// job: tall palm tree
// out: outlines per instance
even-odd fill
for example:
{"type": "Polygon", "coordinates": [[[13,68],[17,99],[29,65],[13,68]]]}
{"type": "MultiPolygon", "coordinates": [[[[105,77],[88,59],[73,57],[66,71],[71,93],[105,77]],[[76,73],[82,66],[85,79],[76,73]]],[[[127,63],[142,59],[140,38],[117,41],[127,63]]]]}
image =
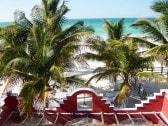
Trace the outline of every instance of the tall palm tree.
{"type": "Polygon", "coordinates": [[[149,67],[151,60],[152,62],[152,57],[142,57],[138,51],[137,45],[134,43],[134,39],[133,39],[127,35],[124,35],[124,28],[123,19],[120,20],[114,24],[110,22],[105,20],[105,23],[107,31],[109,37],[108,37],[107,41],[98,40],[96,39],[91,39],[89,44],[90,48],[95,52],[93,53],[89,53],[85,54],[86,58],[91,59],[97,60],[105,63],[105,66],[96,68],[94,72],[96,73],[89,79],[88,84],[93,78],[97,78],[97,82],[101,79],[113,78],[113,80],[117,80],[115,79],[120,76],[122,78],[123,82],[121,83],[121,87],[119,92],[115,100],[116,105],[119,106],[123,103],[128,96],[130,92],[132,85],[132,78],[135,77],[138,72],[141,72],[144,67],[149,67]]]}
{"type": "MultiPolygon", "coordinates": [[[[121,18],[123,19],[121,19],[116,22],[115,22],[108,20],[104,20],[105,27],[108,37],[107,36],[107,41],[110,41],[117,40],[121,42],[126,42],[129,38],[129,34],[125,34],[125,28],[124,24],[125,25],[124,23],[125,19],[121,18]]],[[[116,82],[117,80],[117,72],[115,76],[113,74],[113,77],[114,83],[118,83],[116,82]]],[[[119,55],[119,52],[115,52],[118,53],[119,55]]],[[[117,62],[116,64],[118,64],[117,62]]],[[[107,65],[108,67],[108,64],[107,65]]]]}
{"type": "Polygon", "coordinates": [[[118,59],[121,60],[122,67],[119,69],[121,69],[120,74],[122,75],[123,81],[121,84],[120,90],[115,100],[116,105],[120,105],[125,102],[125,101],[130,94],[131,89],[132,91],[132,87],[134,84],[135,83],[131,81],[136,78],[137,74],[142,72],[144,68],[148,68],[153,66],[152,65],[151,62],[153,61],[153,57],[149,56],[143,57],[143,55],[140,55],[142,54],[138,52],[138,48],[133,39],[132,39],[128,41],[127,42],[120,46],[119,50],[122,52],[123,50],[123,61],[122,59],[118,59]]]}
{"type": "Polygon", "coordinates": [[[109,79],[109,77],[114,79],[117,77],[123,78],[121,79],[124,81],[122,81],[120,90],[115,100],[116,105],[119,106],[124,103],[124,102],[129,95],[132,87],[132,78],[136,77],[136,74],[140,72],[142,72],[143,68],[146,68],[151,67],[150,65],[152,61],[152,57],[143,57],[138,51],[137,45],[134,43],[132,39],[126,42],[128,43],[124,43],[120,41],[116,40],[112,40],[107,42],[101,41],[90,41],[91,46],[90,44],[91,49],[92,49],[98,53],[89,53],[85,54],[86,58],[100,61],[105,63],[107,65],[100,67],[96,68],[94,71],[94,75],[89,79],[88,84],[92,79],[97,78],[97,82],[98,81],[102,79],[109,79]]]}
{"type": "MultiPolygon", "coordinates": [[[[80,79],[74,76],[65,76],[64,72],[68,70],[73,70],[74,66],[74,62],[77,58],[75,57],[75,53],[79,48],[79,44],[81,37],[91,33],[94,31],[89,27],[85,27],[83,22],[80,21],[69,27],[63,30],[61,23],[54,24],[56,29],[51,30],[49,22],[44,22],[46,18],[42,19],[37,17],[32,17],[34,18],[30,25],[27,28],[25,25],[19,24],[22,28],[28,29],[28,34],[26,39],[24,39],[24,44],[18,44],[14,46],[11,44],[19,42],[14,38],[7,39],[6,34],[2,35],[1,39],[3,39],[4,45],[8,44],[11,46],[6,46],[1,55],[3,55],[0,60],[2,65],[1,69],[2,69],[4,74],[9,78],[9,83],[19,78],[23,79],[23,86],[20,93],[20,97],[22,98],[21,107],[26,117],[30,117],[33,110],[32,106],[36,101],[37,99],[42,102],[45,102],[46,92],[52,90],[50,83],[51,79],[52,80],[61,85],[64,85],[70,82],[73,83],[81,83],[80,79]]],[[[62,6],[67,7],[63,4],[60,8],[55,8],[55,12],[51,9],[47,9],[49,18],[53,18],[58,22],[62,22],[63,17],[65,13],[62,13],[62,6]]],[[[54,10],[55,5],[54,0],[51,1],[51,3],[47,3],[46,7],[54,6],[53,7],[54,10]]],[[[39,11],[41,12],[40,16],[45,17],[43,11],[39,11]]],[[[56,4],[59,0],[55,0],[56,4]]],[[[44,2],[48,2],[45,0],[41,1],[44,2]]],[[[17,27],[18,23],[17,25],[13,27],[17,27]]],[[[3,49],[2,46],[0,49],[3,49]]]]}

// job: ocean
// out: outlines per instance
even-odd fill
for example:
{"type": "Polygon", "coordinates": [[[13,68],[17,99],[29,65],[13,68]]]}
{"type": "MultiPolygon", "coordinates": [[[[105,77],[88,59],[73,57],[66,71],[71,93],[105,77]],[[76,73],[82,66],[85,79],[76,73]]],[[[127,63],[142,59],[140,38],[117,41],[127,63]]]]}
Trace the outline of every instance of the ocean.
{"type": "MultiPolygon", "coordinates": [[[[94,28],[95,32],[95,34],[103,37],[107,37],[107,35],[106,31],[104,27],[104,19],[110,20],[114,22],[115,22],[121,19],[122,18],[92,18],[88,19],[67,19],[63,26],[63,28],[66,28],[70,26],[80,20],[83,20],[86,26],[90,26],[94,28]]],[[[132,27],[129,26],[134,23],[136,23],[134,22],[138,19],[136,18],[125,18],[124,27],[125,27],[124,32],[126,34],[130,34],[134,36],[139,36],[141,34],[140,30],[132,28],[132,27]]],[[[4,27],[9,25],[13,22],[0,22],[0,27],[4,27]]]]}
{"type": "MultiPolygon", "coordinates": [[[[115,22],[121,19],[122,18],[94,18],[94,19],[92,18],[90,19],[81,19],[82,20],[84,21],[87,26],[90,26],[94,28],[96,36],[97,35],[99,35],[103,37],[107,37],[107,35],[106,31],[104,27],[104,19],[111,20],[113,22],[115,22]]],[[[125,18],[124,25],[125,28],[124,31],[125,34],[131,34],[135,36],[139,36],[141,34],[140,30],[132,28],[133,27],[129,27],[138,19],[136,18],[125,18]]],[[[65,27],[69,26],[73,24],[77,21],[80,20],[80,19],[70,19],[71,20],[67,20],[66,24],[65,22],[65,27]]]]}

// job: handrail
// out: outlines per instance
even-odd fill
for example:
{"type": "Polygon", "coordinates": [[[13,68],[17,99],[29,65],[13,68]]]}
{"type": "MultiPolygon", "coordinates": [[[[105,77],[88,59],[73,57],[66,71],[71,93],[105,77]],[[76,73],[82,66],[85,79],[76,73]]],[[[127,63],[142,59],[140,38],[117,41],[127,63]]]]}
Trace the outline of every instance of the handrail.
{"type": "MultiPolygon", "coordinates": [[[[72,114],[77,115],[85,115],[89,114],[94,115],[101,115],[102,113],[102,112],[93,112],[89,113],[81,112],[72,112],[74,113],[70,112],[69,113],[67,112],[56,112],[58,113],[52,112],[54,113],[49,114],[45,113],[48,115],[52,115],[51,114],[54,115],[59,113],[59,115],[74,115],[72,114]]],[[[114,112],[110,112],[110,113],[103,112],[103,116],[104,115],[116,115],[114,114],[121,115],[127,115],[128,113],[126,111],[120,112],[122,111],[116,112],[118,111],[114,112]]],[[[145,114],[152,114],[157,113],[155,114],[159,114],[162,112],[157,112],[154,111],[150,112],[144,112],[142,113],[145,114]]],[[[141,114],[142,112],[129,112],[129,114],[134,115],[135,114],[136,115],[137,114],[141,114]]]]}
{"type": "Polygon", "coordinates": [[[154,67],[152,68],[143,68],[143,71],[151,71],[156,72],[156,71],[160,73],[165,73],[166,75],[168,71],[168,67],[154,67]]]}

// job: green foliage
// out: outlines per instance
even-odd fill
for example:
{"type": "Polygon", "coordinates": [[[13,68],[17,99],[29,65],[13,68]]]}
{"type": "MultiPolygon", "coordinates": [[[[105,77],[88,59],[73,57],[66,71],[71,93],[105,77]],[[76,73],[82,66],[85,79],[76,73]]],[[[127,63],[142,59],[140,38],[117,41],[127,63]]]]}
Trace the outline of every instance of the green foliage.
{"type": "Polygon", "coordinates": [[[65,76],[63,72],[72,71],[76,63],[74,62],[79,62],[83,61],[78,57],[77,59],[75,54],[79,49],[79,41],[83,36],[88,35],[93,32],[93,29],[89,27],[85,27],[83,20],[78,22],[66,29],[62,31],[62,23],[64,23],[65,15],[69,10],[65,4],[65,2],[61,3],[60,4],[61,0],[52,0],[50,1],[46,0],[42,0],[42,7],[36,5],[32,10],[32,22],[28,24],[22,22],[22,18],[26,19],[24,13],[19,13],[15,24],[4,28],[0,29],[0,39],[2,39],[2,43],[0,43],[0,52],[1,50],[0,59],[0,69],[3,71],[0,76],[12,77],[9,81],[9,86],[12,79],[21,79],[24,81],[23,86],[20,93],[20,97],[22,98],[21,106],[23,112],[26,117],[30,117],[33,110],[32,107],[38,99],[45,105],[45,101],[47,92],[51,90],[49,81],[52,80],[57,84],[64,86],[67,84],[76,83],[80,84],[84,81],[73,75],[69,76],[65,76]]]}
{"type": "Polygon", "coordinates": [[[162,13],[163,14],[167,14],[168,10],[167,11],[168,5],[168,1],[166,0],[157,0],[156,2],[155,0],[151,6],[151,9],[155,11],[156,12],[162,13]]]}
{"type": "Polygon", "coordinates": [[[165,77],[162,75],[158,73],[154,72],[138,72],[136,75],[139,80],[143,80],[151,82],[158,82],[158,83],[162,82],[166,82],[167,81],[166,77],[165,77]]]}
{"type": "Polygon", "coordinates": [[[34,100],[41,99],[42,103],[44,99],[45,98],[40,96],[43,96],[46,91],[50,91],[51,90],[48,86],[48,88],[44,87],[46,86],[41,84],[43,83],[42,80],[37,80],[39,81],[31,81],[25,82],[23,88],[20,93],[20,97],[22,98],[21,101],[21,105],[20,107],[25,117],[27,118],[31,117],[31,115],[33,111],[32,106],[33,108],[34,102],[34,100]]]}
{"type": "Polygon", "coordinates": [[[148,35],[148,39],[149,37],[153,42],[157,42],[159,41],[163,43],[167,43],[167,40],[165,34],[166,31],[164,29],[164,25],[158,22],[157,20],[153,19],[149,19],[141,18],[143,19],[138,19],[135,24],[131,25],[134,27],[140,27],[143,32],[148,35]],[[163,30],[160,30],[161,29],[163,30]]]}
{"type": "Polygon", "coordinates": [[[67,28],[63,30],[62,25],[65,21],[65,15],[69,10],[64,1],[58,0],[42,0],[42,6],[34,6],[31,13],[32,21],[27,20],[24,13],[20,11],[15,11],[15,23],[8,27],[0,28],[0,38],[2,41],[0,44],[0,72],[1,77],[8,77],[7,87],[14,81],[21,78],[24,81],[20,96],[22,98],[21,107],[25,117],[30,117],[33,111],[33,107],[38,99],[44,104],[46,99],[46,93],[51,90],[49,81],[52,80],[57,84],[64,86],[67,84],[84,84],[84,81],[77,76],[71,75],[66,76],[63,72],[73,71],[76,65],[74,64],[86,64],[83,58],[95,60],[105,63],[105,66],[101,67],[97,67],[94,71],[94,75],[88,80],[87,85],[91,80],[96,78],[97,81],[104,79],[111,79],[115,82],[119,76],[123,79],[120,90],[115,100],[117,106],[120,106],[126,99],[129,95],[131,90],[131,78],[137,78],[152,81],[160,81],[164,79],[163,76],[153,73],[142,72],[144,67],[145,68],[153,67],[152,62],[154,59],[168,61],[167,32],[168,30],[167,1],[163,1],[155,2],[152,9],[163,14],[159,20],[149,19],[138,19],[135,24],[131,25],[134,27],[141,27],[142,31],[148,36],[142,38],[132,37],[124,34],[124,18],[115,23],[107,20],[104,20],[106,30],[109,38],[105,41],[98,38],[89,38],[86,45],[94,52],[88,52],[83,55],[77,55],[77,52],[80,52],[80,41],[95,31],[90,27],[86,27],[83,21],[79,21],[67,28]],[[145,56],[138,52],[138,45],[144,45],[152,49],[146,52],[145,56]]]}
{"type": "MultiPolygon", "coordinates": [[[[139,72],[142,72],[143,68],[153,67],[152,66],[153,56],[147,56],[145,57],[138,52],[138,43],[144,43],[149,45],[147,46],[153,47],[156,45],[147,43],[149,42],[142,39],[134,37],[130,37],[129,35],[124,35],[124,19],[122,19],[115,23],[105,20],[105,24],[108,35],[108,40],[104,41],[98,38],[89,39],[89,46],[93,51],[93,53],[91,52],[85,54],[85,58],[95,60],[105,63],[105,66],[101,67],[97,67],[94,71],[94,75],[88,80],[87,85],[92,80],[96,78],[97,81],[104,79],[109,79],[110,81],[112,80],[115,82],[119,76],[124,80],[122,84],[119,92],[115,100],[116,101],[116,105],[119,106],[123,104],[123,103],[129,95],[129,93],[131,89],[131,83],[130,83],[132,78],[136,78],[136,74],[139,72]]],[[[141,24],[136,24],[138,25],[142,24],[140,23],[141,24]]],[[[148,29],[144,29],[147,30],[148,32],[148,29]]]]}
{"type": "Polygon", "coordinates": [[[118,22],[114,23],[110,21],[106,20],[104,20],[105,26],[108,36],[110,40],[115,40],[113,39],[117,40],[121,39],[123,37],[124,29],[124,19],[119,20],[118,22]]]}
{"type": "Polygon", "coordinates": [[[22,26],[15,24],[10,25],[12,26],[7,26],[3,28],[0,29],[0,39],[3,40],[7,40],[5,41],[6,43],[4,44],[8,44],[4,46],[10,46],[8,45],[13,46],[20,46],[18,45],[22,46],[24,45],[24,41],[25,42],[29,32],[27,28],[26,27],[22,27],[22,26]]]}
{"type": "Polygon", "coordinates": [[[63,72],[60,68],[56,66],[52,66],[50,70],[50,71],[52,74],[52,78],[54,78],[54,80],[57,80],[55,81],[62,85],[65,85],[65,79],[63,73],[63,72]]]}
{"type": "Polygon", "coordinates": [[[141,28],[147,37],[144,41],[139,41],[139,42],[144,44],[145,45],[150,45],[150,50],[147,50],[146,55],[151,55],[158,61],[162,64],[166,65],[167,67],[167,59],[168,55],[167,51],[168,37],[168,15],[167,17],[168,9],[168,1],[166,0],[162,0],[164,1],[156,1],[152,4],[151,8],[155,11],[160,13],[162,15],[157,19],[138,19],[135,24],[132,25],[132,26],[141,28]]]}
{"type": "Polygon", "coordinates": [[[166,61],[167,61],[168,55],[168,44],[163,44],[161,45],[160,45],[150,49],[151,50],[146,51],[145,54],[151,55],[155,55],[153,56],[159,61],[160,59],[160,61],[164,59],[166,61]]]}

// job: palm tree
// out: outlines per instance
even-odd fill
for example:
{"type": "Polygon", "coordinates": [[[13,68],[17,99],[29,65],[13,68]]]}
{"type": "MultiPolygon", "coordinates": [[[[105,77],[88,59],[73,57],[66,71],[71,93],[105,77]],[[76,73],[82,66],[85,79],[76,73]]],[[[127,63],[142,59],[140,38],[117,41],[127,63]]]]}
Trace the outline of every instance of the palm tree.
{"type": "MultiPolygon", "coordinates": [[[[106,64],[102,67],[99,67],[94,70],[94,73],[98,73],[97,72],[101,74],[101,72],[104,72],[104,70],[107,70],[112,68],[116,66],[120,66],[121,65],[118,59],[120,57],[122,57],[121,52],[117,51],[114,46],[115,44],[112,45],[112,42],[106,42],[102,40],[99,38],[92,39],[94,38],[92,38],[88,40],[89,46],[89,48],[94,52],[88,52],[84,54],[86,59],[97,60],[97,61],[105,63],[106,64]],[[117,52],[117,56],[116,54],[117,52]]],[[[94,78],[97,76],[98,77],[97,81],[101,79],[109,79],[109,81],[110,81],[114,80],[112,81],[116,82],[116,78],[119,73],[116,71],[115,70],[115,74],[112,75],[108,74],[105,78],[105,75],[103,76],[100,75],[100,76],[96,74],[96,75],[91,77],[88,81],[87,83],[88,83],[94,78]]]]}
{"type": "Polygon", "coordinates": [[[120,73],[123,79],[123,82],[121,84],[120,90],[115,100],[116,105],[120,105],[125,102],[125,101],[130,94],[131,89],[132,91],[132,86],[134,86],[133,78],[135,80],[136,77],[138,73],[142,72],[144,68],[147,68],[152,67],[151,64],[152,60],[153,62],[153,57],[149,56],[143,57],[143,55],[140,55],[142,54],[138,52],[138,48],[133,39],[131,39],[131,40],[124,44],[120,46],[119,50],[122,51],[123,51],[124,58],[118,60],[121,60],[122,67],[119,69],[121,69],[120,73]]]}
{"type": "MultiPolygon", "coordinates": [[[[107,34],[108,36],[107,41],[110,41],[117,40],[124,43],[125,42],[129,39],[129,34],[125,34],[125,30],[124,26],[125,28],[124,23],[125,19],[121,18],[123,19],[121,19],[114,23],[114,22],[108,20],[104,20],[105,26],[105,30],[106,28],[107,34]]],[[[114,76],[113,74],[113,78],[115,85],[117,82],[116,83],[117,79],[117,74],[114,76]]],[[[119,64],[120,63],[116,63],[115,65],[119,64]]],[[[121,57],[121,55],[120,55],[117,57],[121,57]]],[[[119,55],[119,52],[115,52],[118,53],[119,55]]],[[[113,60],[116,61],[116,59],[113,60]]],[[[114,54],[115,56],[115,53],[114,54]]],[[[108,64],[107,65],[108,67],[108,64]]]]}
{"type": "Polygon", "coordinates": [[[131,25],[134,27],[138,27],[141,28],[141,29],[145,35],[145,39],[143,38],[139,38],[140,41],[138,42],[142,45],[146,45],[145,46],[150,48],[146,53],[146,54],[155,56],[155,59],[161,63],[161,68],[163,64],[164,65],[167,66],[168,56],[168,37],[168,18],[167,14],[168,6],[168,1],[166,0],[162,0],[164,1],[155,1],[151,7],[154,11],[161,13],[161,16],[157,19],[138,19],[135,24],[131,25]]]}
{"type": "MultiPolygon", "coordinates": [[[[27,26],[20,24],[18,25],[28,30],[28,34],[26,40],[25,38],[23,43],[13,46],[12,43],[18,43],[17,39],[13,38],[7,39],[6,34],[2,35],[1,39],[3,39],[4,45],[8,43],[11,46],[4,46],[6,47],[1,55],[5,58],[1,58],[1,68],[3,72],[9,79],[9,83],[19,78],[23,79],[23,86],[20,93],[20,97],[22,98],[21,107],[26,117],[30,117],[33,110],[32,107],[37,99],[41,102],[45,102],[46,96],[46,92],[52,90],[50,83],[51,79],[52,80],[61,85],[65,85],[70,82],[73,83],[82,83],[81,80],[74,76],[65,76],[64,72],[68,70],[69,71],[73,70],[74,66],[74,61],[78,61],[74,54],[79,48],[80,38],[85,35],[94,32],[90,27],[85,27],[83,22],[80,21],[69,27],[63,30],[61,24],[64,14],[61,10],[65,7],[64,3],[59,8],[55,8],[55,12],[51,9],[50,11],[49,7],[55,7],[55,1],[56,3],[60,0],[52,0],[51,3],[47,3],[46,7],[49,15],[47,16],[43,14],[37,14],[43,17],[47,17],[42,20],[38,16],[34,16],[31,25],[27,26]],[[56,29],[50,29],[50,23],[44,21],[47,19],[53,19],[60,23],[54,24],[56,29]],[[7,56],[10,55],[10,57],[7,56]]],[[[41,1],[45,4],[46,0],[41,1]]],[[[17,25],[13,27],[17,27],[18,23],[17,25]]]]}
{"type": "Polygon", "coordinates": [[[107,41],[105,41],[94,39],[89,40],[90,44],[89,47],[95,52],[93,53],[89,53],[85,54],[86,58],[91,59],[97,60],[105,63],[105,67],[99,67],[95,69],[94,74],[89,80],[88,83],[94,78],[97,78],[97,81],[103,79],[112,78],[116,82],[116,78],[120,76],[122,78],[123,82],[121,83],[121,87],[119,92],[115,100],[116,105],[119,106],[124,102],[129,95],[130,92],[132,87],[132,78],[136,77],[137,73],[142,71],[144,67],[149,67],[152,60],[152,57],[142,57],[138,51],[137,45],[134,43],[134,39],[133,39],[127,35],[124,36],[124,28],[123,19],[122,19],[114,24],[113,24],[108,21],[105,20],[107,31],[109,37],[108,37],[107,41]]]}
{"type": "Polygon", "coordinates": [[[90,41],[91,46],[90,44],[91,49],[92,49],[98,53],[89,53],[85,54],[86,58],[100,61],[105,63],[106,65],[102,67],[99,67],[94,70],[94,75],[89,79],[88,84],[92,79],[97,78],[97,82],[98,81],[102,79],[107,79],[111,78],[116,79],[114,78],[118,77],[122,78],[123,81],[122,81],[120,90],[115,100],[116,105],[119,106],[124,102],[129,95],[132,87],[133,86],[132,79],[135,78],[137,73],[142,72],[143,68],[146,68],[151,67],[150,64],[152,60],[152,57],[144,57],[139,54],[141,53],[138,53],[138,49],[136,44],[131,39],[125,43],[122,42],[117,40],[107,41],[109,42],[99,41],[93,41],[93,38],[92,41],[90,41]]]}

